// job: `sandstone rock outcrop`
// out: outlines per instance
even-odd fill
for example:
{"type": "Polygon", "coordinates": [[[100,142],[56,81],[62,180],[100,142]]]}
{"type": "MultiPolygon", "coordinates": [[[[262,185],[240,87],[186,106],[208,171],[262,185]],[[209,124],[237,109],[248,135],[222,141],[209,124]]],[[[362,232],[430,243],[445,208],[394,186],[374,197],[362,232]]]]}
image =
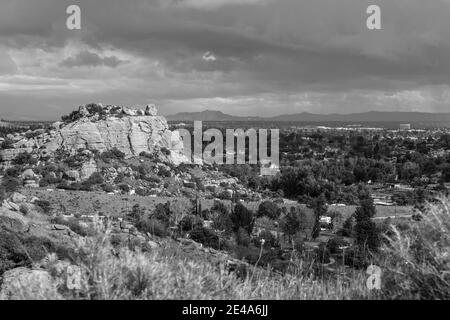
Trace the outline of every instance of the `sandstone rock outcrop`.
{"type": "Polygon", "coordinates": [[[183,143],[179,135],[169,130],[166,119],[161,116],[156,116],[156,108],[150,104],[145,110],[123,107],[115,107],[111,106],[103,107],[95,105],[95,112],[90,112],[88,107],[80,108],[80,112],[73,117],[77,120],[63,124],[54,134],[53,138],[43,146],[48,152],[55,152],[60,149],[74,154],[80,149],[96,150],[102,152],[116,148],[124,153],[127,157],[136,156],[143,152],[153,153],[165,148],[171,151],[168,160],[176,164],[187,160],[182,152],[183,143]]]}

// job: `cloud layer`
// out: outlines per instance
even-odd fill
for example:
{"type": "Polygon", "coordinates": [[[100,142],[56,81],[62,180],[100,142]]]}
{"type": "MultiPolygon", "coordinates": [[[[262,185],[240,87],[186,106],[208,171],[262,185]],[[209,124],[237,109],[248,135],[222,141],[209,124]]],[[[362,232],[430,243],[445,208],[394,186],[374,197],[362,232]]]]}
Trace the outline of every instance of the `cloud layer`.
{"type": "Polygon", "coordinates": [[[306,111],[326,113],[336,112],[341,113],[374,110],[409,110],[439,112],[450,112],[450,2],[446,0],[425,1],[415,0],[186,0],[78,0],[82,15],[82,31],[71,31],[66,28],[66,8],[74,1],[44,0],[2,0],[0,15],[0,116],[7,118],[54,118],[69,111],[80,104],[95,101],[118,104],[143,104],[154,101],[164,114],[209,108],[241,115],[268,115],[306,111]],[[366,29],[366,8],[371,4],[378,4],[382,11],[382,30],[372,31],[366,29]]]}

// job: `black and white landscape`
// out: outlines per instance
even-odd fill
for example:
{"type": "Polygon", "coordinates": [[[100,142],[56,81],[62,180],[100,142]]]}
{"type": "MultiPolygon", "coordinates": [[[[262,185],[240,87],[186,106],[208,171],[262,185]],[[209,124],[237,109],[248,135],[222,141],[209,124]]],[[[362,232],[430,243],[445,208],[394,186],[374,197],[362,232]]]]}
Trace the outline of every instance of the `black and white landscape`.
{"type": "MultiPolygon", "coordinates": [[[[388,0],[94,0],[0,0],[0,300],[30,299],[47,300],[292,300],[379,299],[438,300],[450,298],[450,215],[449,210],[450,160],[450,1],[388,0]]],[[[178,316],[218,316],[222,310],[185,304],[178,316]]],[[[264,303],[241,307],[234,315],[273,315],[264,303]]]]}

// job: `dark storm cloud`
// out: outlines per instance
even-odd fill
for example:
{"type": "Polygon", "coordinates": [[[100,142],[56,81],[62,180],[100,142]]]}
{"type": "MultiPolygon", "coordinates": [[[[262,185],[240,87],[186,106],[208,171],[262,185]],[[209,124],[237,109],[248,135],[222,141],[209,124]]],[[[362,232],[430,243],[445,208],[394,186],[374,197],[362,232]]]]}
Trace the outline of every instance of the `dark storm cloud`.
{"type": "Polygon", "coordinates": [[[125,62],[114,56],[108,56],[102,57],[96,53],[87,51],[82,51],[74,57],[67,58],[60,63],[61,66],[70,67],[68,68],[86,66],[90,67],[103,66],[111,67],[113,68],[125,62]]]}
{"type": "MultiPolygon", "coordinates": [[[[43,78],[50,77],[73,78],[71,97],[84,96],[87,85],[91,86],[97,73],[85,74],[81,71],[59,70],[54,65],[70,67],[87,66],[94,68],[105,66],[120,68],[120,73],[97,74],[97,81],[105,96],[120,89],[132,101],[153,95],[162,101],[185,99],[187,105],[207,98],[222,97],[244,102],[248,110],[255,110],[250,101],[240,97],[252,97],[256,103],[270,93],[269,103],[293,103],[292,97],[305,97],[300,106],[308,106],[313,102],[321,107],[323,112],[340,112],[345,104],[354,108],[380,108],[381,102],[376,105],[370,92],[379,92],[390,102],[392,96],[405,103],[419,103],[430,110],[443,110],[450,80],[450,2],[446,0],[425,1],[421,0],[233,0],[116,0],[76,0],[82,11],[82,31],[68,31],[65,27],[66,7],[75,1],[39,0],[2,0],[0,15],[0,44],[16,52],[41,49],[47,54],[37,61],[16,58],[12,60],[22,72],[43,78]],[[382,31],[369,31],[366,27],[366,9],[369,4],[379,4],[382,9],[382,31]],[[82,77],[88,77],[90,82],[86,84],[82,77]],[[205,59],[205,53],[215,58],[205,59]],[[308,100],[315,91],[314,99],[308,100]]],[[[396,99],[391,108],[397,108],[399,103],[396,99]]],[[[0,74],[7,67],[0,65],[0,74]]]]}

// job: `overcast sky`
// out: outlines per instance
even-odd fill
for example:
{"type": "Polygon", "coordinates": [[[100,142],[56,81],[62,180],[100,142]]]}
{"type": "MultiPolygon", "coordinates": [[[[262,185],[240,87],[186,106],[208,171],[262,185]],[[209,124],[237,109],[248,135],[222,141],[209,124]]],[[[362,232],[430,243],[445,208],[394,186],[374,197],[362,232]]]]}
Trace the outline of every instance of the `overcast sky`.
{"type": "Polygon", "coordinates": [[[83,104],[93,102],[121,105],[143,105],[155,102],[164,115],[184,111],[217,110],[236,115],[260,115],[265,116],[306,111],[317,113],[347,113],[373,110],[396,111],[450,112],[450,0],[130,0],[0,0],[0,117],[11,119],[56,119],[83,104]],[[82,14],[82,31],[71,31],[66,28],[66,7],[78,3],[82,14]],[[372,31],[366,28],[366,9],[370,3],[381,6],[382,30],[372,31]]]}

